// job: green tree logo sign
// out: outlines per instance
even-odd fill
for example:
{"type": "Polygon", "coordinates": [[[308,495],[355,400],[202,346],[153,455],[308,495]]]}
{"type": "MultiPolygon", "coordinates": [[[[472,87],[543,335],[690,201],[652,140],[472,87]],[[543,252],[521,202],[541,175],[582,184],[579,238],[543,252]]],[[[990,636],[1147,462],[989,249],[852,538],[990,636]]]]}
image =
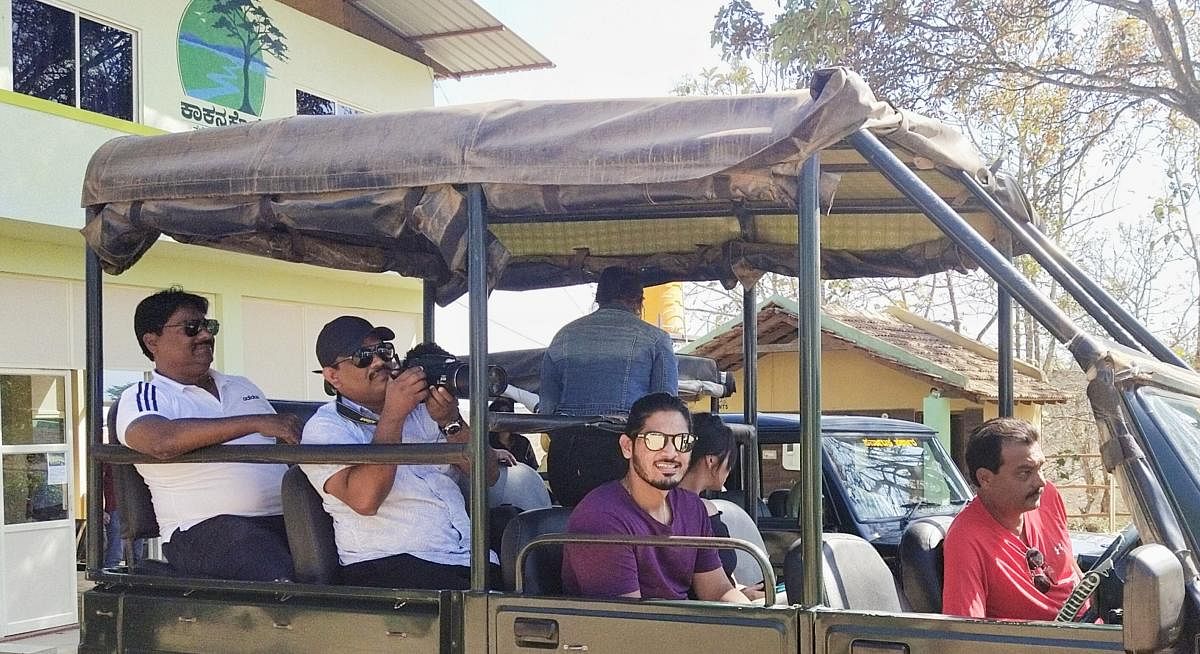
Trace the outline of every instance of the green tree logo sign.
{"type": "Polygon", "coordinates": [[[287,60],[287,46],[284,35],[274,24],[257,0],[191,0],[180,21],[178,36],[178,57],[181,82],[186,95],[257,116],[261,115],[266,78],[270,72],[263,55],[268,55],[281,62],[287,60]]]}

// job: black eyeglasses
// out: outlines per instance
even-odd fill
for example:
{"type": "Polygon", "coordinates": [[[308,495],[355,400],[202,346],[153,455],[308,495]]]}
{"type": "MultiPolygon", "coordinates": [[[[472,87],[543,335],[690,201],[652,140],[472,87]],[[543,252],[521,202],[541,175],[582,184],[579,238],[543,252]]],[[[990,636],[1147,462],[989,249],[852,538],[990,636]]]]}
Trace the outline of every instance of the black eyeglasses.
{"type": "Polygon", "coordinates": [[[393,344],[389,342],[382,342],[372,346],[363,346],[348,356],[337,359],[331,363],[331,367],[337,367],[341,362],[350,361],[356,368],[367,368],[372,362],[377,355],[383,362],[388,363],[392,361],[395,357],[395,349],[393,344]]]}
{"type": "Polygon", "coordinates": [[[1038,591],[1044,594],[1048,592],[1052,586],[1052,582],[1045,572],[1045,559],[1043,554],[1035,548],[1029,548],[1026,553],[1026,559],[1032,578],[1033,584],[1038,591]]]}
{"type": "Polygon", "coordinates": [[[218,334],[220,327],[219,320],[209,318],[207,319],[192,319],[177,323],[166,324],[162,327],[182,327],[184,334],[188,337],[195,337],[202,329],[214,336],[218,334]]]}
{"type": "Polygon", "coordinates": [[[676,434],[667,434],[655,431],[641,433],[636,435],[636,438],[643,439],[648,450],[653,451],[659,451],[665,448],[668,441],[672,443],[674,448],[677,452],[684,453],[691,451],[695,444],[697,438],[694,434],[685,432],[676,434]]]}

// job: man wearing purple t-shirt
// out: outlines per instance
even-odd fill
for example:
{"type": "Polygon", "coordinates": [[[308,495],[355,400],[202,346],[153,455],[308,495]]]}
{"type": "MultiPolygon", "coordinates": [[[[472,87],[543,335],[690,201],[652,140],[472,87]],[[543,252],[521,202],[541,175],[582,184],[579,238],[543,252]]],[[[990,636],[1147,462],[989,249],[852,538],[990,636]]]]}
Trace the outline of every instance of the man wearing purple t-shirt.
{"type": "MultiPolygon", "coordinates": [[[[645,536],[713,536],[707,511],[700,497],[677,487],[686,472],[695,438],[690,432],[690,413],[683,401],[666,393],[654,393],[637,400],[631,408],[625,433],[620,436],[621,453],[630,462],[626,476],[593,489],[575,508],[568,522],[568,533],[645,536]]],[[[690,595],[698,599],[747,603],[746,595],[734,588],[724,572],[716,549],[606,545],[568,545],[564,546],[563,585],[568,594],[592,597],[626,597],[660,599],[687,599],[690,595]]]]}

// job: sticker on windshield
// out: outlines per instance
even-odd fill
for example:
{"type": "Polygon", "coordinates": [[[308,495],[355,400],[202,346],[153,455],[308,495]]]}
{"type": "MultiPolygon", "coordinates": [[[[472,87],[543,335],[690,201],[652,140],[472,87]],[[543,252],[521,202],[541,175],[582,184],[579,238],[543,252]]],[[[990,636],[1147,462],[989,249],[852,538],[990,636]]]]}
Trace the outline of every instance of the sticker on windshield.
{"type": "Polygon", "coordinates": [[[863,446],[870,448],[875,447],[913,447],[917,446],[917,440],[909,438],[863,438],[861,442],[863,446]]]}

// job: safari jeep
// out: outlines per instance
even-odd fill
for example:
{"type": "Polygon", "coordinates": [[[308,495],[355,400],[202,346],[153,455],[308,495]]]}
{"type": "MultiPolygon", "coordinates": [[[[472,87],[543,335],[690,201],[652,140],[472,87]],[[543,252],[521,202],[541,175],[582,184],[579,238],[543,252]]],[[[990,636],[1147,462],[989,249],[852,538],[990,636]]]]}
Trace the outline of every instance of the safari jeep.
{"type": "MultiPolygon", "coordinates": [[[[764,272],[795,276],[799,283],[799,478],[787,538],[676,539],[666,545],[738,548],[759,566],[768,595],[764,607],[689,601],[597,600],[563,596],[557,574],[561,544],[584,537],[562,534],[564,509],[526,512],[510,523],[501,555],[507,574],[503,588],[487,586],[487,488],[481,476],[472,477],[472,584],[468,592],[330,586],[318,577],[330,553],[315,511],[290,511],[287,519],[310,535],[293,541],[298,580],[290,583],[246,583],[170,576],[150,567],[102,569],[100,529],[89,530],[87,574],[97,585],[83,597],[82,651],[247,652],[622,652],[887,653],[1196,652],[1200,649],[1200,587],[1195,554],[1200,538],[1200,377],[1101,290],[1040,234],[1021,188],[988,168],[963,136],[944,124],[879,103],[859,77],[841,68],[818,73],[808,91],[758,96],[499,103],[372,115],[291,118],[183,134],[115,139],[94,154],[83,187],[87,240],[88,522],[101,524],[101,464],[153,463],[136,452],[102,442],[101,319],[105,274],[120,275],[163,236],[200,248],[218,248],[316,266],[410,276],[426,281],[425,335],[433,336],[433,306],[466,295],[470,308],[470,444],[344,447],[217,446],[178,458],[185,461],[442,463],[464,453],[481,462],[489,427],[529,433],[562,424],[612,424],[605,419],[488,414],[486,401],[487,299],[491,289],[523,290],[586,283],[611,264],[638,268],[648,282],[719,280],[731,289],[741,283],[752,308],[755,283],[764,272]],[[1066,347],[1087,377],[1104,463],[1117,477],[1140,537],[1119,539],[1105,555],[1119,562],[1121,625],[972,620],[938,614],[936,606],[909,601],[918,583],[931,599],[944,573],[931,546],[920,579],[898,578],[869,543],[851,534],[823,533],[819,280],[860,276],[913,276],[979,266],[1000,284],[1002,413],[1012,410],[1008,310],[1015,299],[1066,347]],[[1010,254],[1034,258],[1094,318],[1104,334],[1086,334],[1010,265],[1010,254]],[[773,602],[777,578],[784,581],[788,603],[773,602]]],[[[748,367],[744,429],[754,432],[757,380],[748,367]]],[[[753,319],[746,321],[745,361],[756,361],[753,319]]],[[[664,545],[661,540],[613,538],[617,543],[664,545]]]]}

